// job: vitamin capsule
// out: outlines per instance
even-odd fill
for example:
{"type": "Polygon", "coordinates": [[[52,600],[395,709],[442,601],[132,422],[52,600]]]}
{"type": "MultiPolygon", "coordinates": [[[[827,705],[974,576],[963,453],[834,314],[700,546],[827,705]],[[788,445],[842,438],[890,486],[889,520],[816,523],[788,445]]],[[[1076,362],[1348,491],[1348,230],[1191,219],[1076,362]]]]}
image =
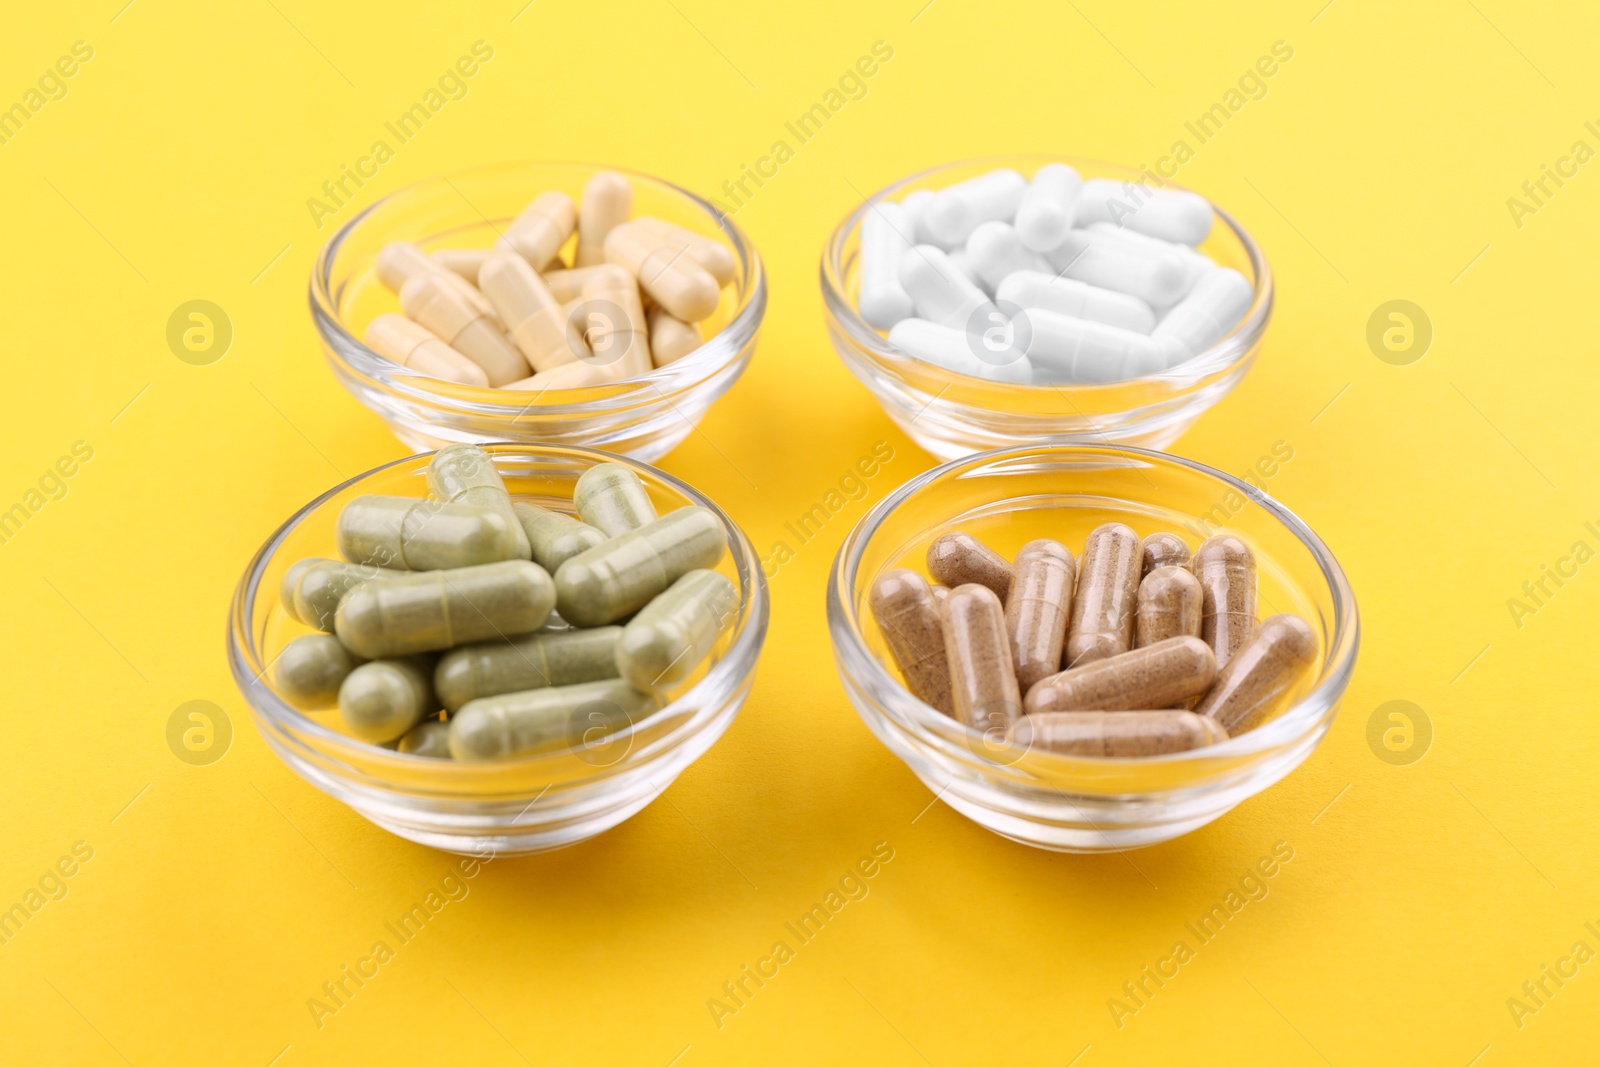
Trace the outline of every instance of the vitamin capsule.
{"type": "Polygon", "coordinates": [[[562,313],[560,305],[536,271],[520,256],[503,252],[490,257],[480,270],[480,284],[507,326],[512,341],[536,373],[583,358],[589,352],[577,330],[562,313]]]}
{"type": "Polygon", "coordinates": [[[926,208],[936,193],[931,189],[921,189],[905,195],[900,202],[906,212],[911,228],[909,235],[913,244],[928,244],[947,250],[960,247],[963,241],[945,243],[929,232],[926,225],[926,208]]]}
{"type": "Polygon", "coordinates": [[[304,571],[295,586],[294,599],[298,616],[302,622],[329,633],[334,632],[337,607],[347,594],[366,582],[377,578],[400,577],[408,571],[336,560],[316,560],[314,566],[304,571]]]}
{"type": "Polygon", "coordinates": [[[1186,710],[1112,710],[1079,712],[1049,712],[1026,715],[1015,723],[1009,736],[1012,744],[1035,750],[1068,755],[1131,758],[1161,755],[1198,749],[1227,740],[1228,736],[1215,722],[1186,710]]]}
{"type": "Polygon", "coordinates": [[[621,265],[637,278],[639,286],[656,302],[677,318],[687,322],[696,322],[708,317],[716,310],[720,297],[720,287],[713,276],[681,250],[669,246],[634,220],[615,227],[605,240],[606,261],[621,265]]]}
{"type": "Polygon", "coordinates": [[[1040,310],[1097,322],[1142,334],[1149,334],[1155,326],[1155,315],[1149,306],[1136,297],[1057,276],[1052,272],[1021,270],[1008,275],[996,289],[997,299],[1017,305],[1030,311],[1040,310]]]}
{"type": "Polygon", "coordinates": [[[401,738],[438,707],[429,682],[428,660],[419,658],[377,660],[359,665],[347,675],[338,691],[338,705],[342,720],[350,731],[363,740],[381,744],[401,738]]]}
{"type": "Polygon", "coordinates": [[[1084,182],[1075,169],[1063,163],[1049,163],[1040,167],[1022,194],[1015,218],[1016,229],[1023,245],[1030,250],[1041,253],[1052,250],[1059,245],[1074,222],[1076,201],[1084,182]]]}
{"type": "Polygon", "coordinates": [[[587,280],[597,275],[614,269],[614,265],[604,263],[577,268],[544,272],[540,275],[554,298],[565,306],[580,299],[583,285],[587,280]]]}
{"type": "Polygon", "coordinates": [[[564,619],[580,628],[606,624],[638,610],[690,570],[713,568],[726,550],[728,536],[716,515],[701,507],[685,506],[566,560],[556,572],[557,608],[564,619]]]}
{"type": "Polygon", "coordinates": [[[316,625],[303,615],[295,601],[295,592],[303,576],[313,567],[330,561],[317,557],[310,557],[300,560],[290,566],[280,580],[279,591],[280,602],[287,614],[296,621],[310,625],[316,625]]]}
{"type": "Polygon", "coordinates": [[[631,185],[625,177],[614,172],[602,171],[591,177],[585,185],[577,220],[578,238],[575,257],[575,266],[581,268],[605,262],[604,242],[611,229],[628,219],[632,212],[633,196],[631,185]]]}
{"type": "Polygon", "coordinates": [[[1038,682],[1028,693],[1025,702],[1026,713],[1175,707],[1204,693],[1216,678],[1216,665],[1210,649],[1197,637],[1180,636],[1054,674],[1038,682]]]}
{"type": "Polygon", "coordinates": [[[717,240],[654,217],[641,217],[636,223],[673,249],[683,251],[685,255],[706,270],[717,282],[720,288],[730,284],[736,273],[737,261],[732,250],[717,240]]]}
{"type": "Polygon", "coordinates": [[[495,508],[402,497],[367,495],[352,500],[342,511],[335,526],[339,552],[349,562],[420,571],[469,566],[519,558],[519,546],[513,519],[495,508]]]}
{"type": "Polygon", "coordinates": [[[463,297],[483,314],[494,314],[488,301],[474,286],[432,258],[411,242],[394,242],[384,247],[376,257],[375,268],[381,282],[389,289],[397,293],[409,279],[420,276],[436,276],[457,287],[463,297]]]}
{"type": "Polygon", "coordinates": [[[979,224],[988,221],[1008,221],[1015,218],[1028,182],[1017,170],[999,169],[938,190],[925,208],[925,220],[928,230],[941,240],[953,244],[964,241],[979,224]]]}
{"type": "Polygon", "coordinates": [[[531,559],[529,542],[511,506],[511,497],[490,455],[479,446],[467,444],[458,444],[441,448],[430,462],[426,477],[428,490],[433,499],[441,502],[467,504],[499,511],[509,522],[518,545],[517,558],[531,559]]]}
{"type": "Polygon", "coordinates": [[[696,326],[673,317],[662,308],[653,306],[647,313],[649,345],[653,365],[657,368],[666,366],[697,350],[702,345],[702,339],[696,326]]]}
{"type": "Polygon", "coordinates": [[[886,330],[914,314],[913,300],[899,282],[900,262],[910,250],[915,238],[914,223],[904,205],[891,202],[875,202],[870,204],[861,222],[860,235],[860,274],[858,306],[863,318],[873,327],[886,330]]]}
{"type": "Polygon", "coordinates": [[[421,722],[401,738],[398,744],[398,751],[402,753],[432,758],[449,759],[451,756],[448,744],[448,725],[437,719],[421,722]]]}
{"type": "Polygon", "coordinates": [[[568,559],[607,540],[604,533],[570,516],[521,501],[514,501],[512,508],[531,545],[532,559],[552,575],[568,559]]]}
{"type": "Polygon", "coordinates": [[[335,706],[343,680],[363,661],[352,655],[334,636],[319,633],[297,637],[286,645],[273,665],[273,679],[278,693],[293,707],[306,711],[319,710],[335,706]]]}
{"type": "Polygon", "coordinates": [[[1018,553],[1012,568],[1014,577],[1005,604],[1005,619],[1019,690],[1025,694],[1040,680],[1060,670],[1064,640],[1074,592],[1075,564],[1070,551],[1054,540],[1041,539],[1027,542],[1018,553]]]}
{"type": "Polygon", "coordinates": [[[481,313],[441,276],[431,275],[411,278],[400,289],[400,304],[405,314],[482,368],[490,386],[499,386],[527,376],[530,372],[527,361],[500,329],[496,321],[481,313]]]}
{"type": "Polygon", "coordinates": [[[1212,648],[1220,668],[1225,666],[1234,654],[1249,638],[1256,625],[1257,596],[1255,563],[1252,551],[1241,539],[1228,535],[1219,535],[1206,541],[1196,550],[1191,567],[1201,586],[1203,595],[1201,638],[1212,648]]]}
{"type": "Polygon", "coordinates": [[[336,614],[336,633],[347,648],[367,659],[446,649],[456,645],[530,633],[544,624],[556,599],[552,582],[546,572],[529,561],[511,560],[491,564],[425,572],[370,581],[345,597],[336,614]]]}
{"type": "Polygon", "coordinates": [[[1058,247],[1045,254],[1050,266],[1066,278],[1137,297],[1158,311],[1176,304],[1185,294],[1192,277],[1189,267],[1179,255],[1166,253],[1152,247],[1132,245],[1105,234],[1076,229],[1070,231],[1058,247]]]}
{"type": "Polygon", "coordinates": [[[731,581],[713,570],[690,570],[642,609],[626,624],[614,654],[618,674],[637,688],[648,690],[667,689],[684,680],[710,653],[720,633],[731,623],[739,608],[739,593],[731,581]]]}
{"type": "Polygon", "coordinates": [[[1238,325],[1254,300],[1254,291],[1251,283],[1236,270],[1221,268],[1212,271],[1200,278],[1189,295],[1171,310],[1156,329],[1154,335],[1158,337],[1171,337],[1182,343],[1190,354],[1199,354],[1223,339],[1238,325]]]}
{"type": "Polygon", "coordinates": [[[477,285],[479,269],[492,253],[491,249],[440,249],[429,253],[431,259],[474,286],[477,285]]]}
{"type": "Polygon", "coordinates": [[[434,687],[443,706],[452,713],[470,701],[504,693],[608,679],[618,677],[617,650],[623,628],[614,626],[533,634],[513,639],[455,648],[441,657],[433,675],[434,687]]]}
{"type": "Polygon", "coordinates": [[[1043,310],[1027,312],[1031,333],[1026,355],[1035,371],[1035,380],[1080,383],[1102,383],[1122,381],[1163,370],[1167,365],[1166,349],[1150,336],[1084,319],[1075,318],[1043,310]]]}
{"type": "Polygon", "coordinates": [[[1142,579],[1138,588],[1134,648],[1142,648],[1179,636],[1199,637],[1201,632],[1202,591],[1198,581],[1191,572],[1181,567],[1163,566],[1151,572],[1142,579]]]}
{"type": "Polygon", "coordinates": [[[939,605],[941,597],[947,597],[950,591],[944,586],[931,587],[921,575],[905,569],[887,571],[873,583],[869,600],[873,615],[911,694],[946,715],[955,715],[939,605]]]}
{"type": "Polygon", "coordinates": [[[1264,620],[1245,644],[1239,648],[1220,673],[1212,689],[1195,709],[1197,713],[1214,719],[1234,736],[1255,727],[1279,707],[1287,695],[1311,667],[1316,658],[1317,642],[1311,627],[1296,615],[1278,614],[1264,620]]]}
{"type": "Polygon", "coordinates": [[[455,759],[493,759],[578,748],[589,748],[601,744],[606,736],[642,720],[660,706],[656,697],[617,679],[576,685],[511,693],[471,701],[452,716],[449,725],[449,748],[455,759]]]}
{"type": "Polygon", "coordinates": [[[941,584],[932,584],[931,589],[935,602],[941,609],[948,598],[949,592],[949,588],[941,584]]]}
{"type": "Polygon", "coordinates": [[[623,270],[613,269],[592,275],[585,283],[577,319],[588,323],[584,336],[593,356],[588,362],[603,367],[621,380],[647,374],[653,367],[649,346],[649,329],[636,282],[623,270]]]}
{"type": "Polygon", "coordinates": [[[899,278],[902,286],[912,298],[919,317],[942,325],[964,330],[977,312],[992,305],[987,295],[963,273],[946,252],[929,245],[917,245],[902,256],[899,268],[899,278]]]}
{"type": "Polygon", "coordinates": [[[1169,566],[1187,568],[1190,560],[1190,553],[1186,542],[1178,535],[1168,532],[1160,532],[1149,536],[1144,539],[1141,546],[1141,574],[1147,576],[1158,567],[1169,566]]]}
{"type": "Polygon", "coordinates": [[[966,533],[957,531],[941,535],[930,544],[926,559],[929,572],[938,582],[953,589],[963,584],[976,583],[989,588],[1002,603],[1006,600],[1013,581],[1012,566],[1001,556],[966,533]]]}
{"type": "Polygon", "coordinates": [[[395,363],[431,377],[466,385],[488,387],[489,380],[484,370],[476,363],[444,342],[431,332],[402,315],[387,313],[375,317],[364,332],[363,339],[367,347],[395,363]]]}
{"type": "Polygon", "coordinates": [[[1033,379],[1033,369],[1025,355],[1018,353],[1006,363],[992,363],[981,359],[974,353],[972,340],[964,329],[945,326],[920,318],[903,319],[890,328],[888,338],[891,346],[919,360],[957,373],[992,381],[1028,385],[1033,379]]]}
{"type": "Polygon", "coordinates": [[[987,296],[988,290],[985,282],[968,258],[964,248],[957,248],[948,252],[949,260],[965,278],[987,296]]]}
{"type": "Polygon", "coordinates": [[[942,611],[946,658],[949,666],[954,717],[968,727],[990,734],[1005,730],[1022,714],[1022,700],[1014,671],[1001,600],[987,587],[976,584],[965,584],[953,588],[942,611]]]}
{"type": "Polygon", "coordinates": [[[1066,667],[1077,667],[1126,652],[1131,648],[1142,547],[1135,532],[1122,523],[1107,523],[1091,531],[1080,559],[1079,578],[1065,647],[1066,667]]]}
{"type": "Polygon", "coordinates": [[[1109,223],[1095,223],[1087,227],[1087,232],[1097,235],[1104,235],[1114,241],[1118,241],[1136,251],[1149,251],[1176,256],[1184,265],[1188,275],[1185,285],[1185,293],[1191,293],[1196,282],[1206,275],[1219,269],[1217,264],[1207,256],[1186,245],[1170,242],[1109,223]]]}
{"type": "Polygon", "coordinates": [[[1185,191],[1147,188],[1105,179],[1092,179],[1085,183],[1077,199],[1074,217],[1076,226],[1085,227],[1096,222],[1109,222],[1163,240],[1194,246],[1204,240],[1212,226],[1213,214],[1210,203],[1199,195],[1185,191]]]}
{"type": "Polygon", "coordinates": [[[517,253],[538,271],[547,267],[576,228],[577,210],[570,196],[558,191],[549,191],[539,195],[517,216],[496,243],[495,248],[517,253]]]}
{"type": "Polygon", "coordinates": [[[612,384],[619,380],[619,373],[614,364],[601,365],[591,361],[595,358],[591,354],[573,362],[565,363],[503,387],[508,390],[541,393],[552,390],[583,389],[612,384]]]}
{"type": "Polygon", "coordinates": [[[648,492],[640,478],[630,468],[617,463],[602,463],[588,469],[578,480],[574,490],[573,502],[582,520],[608,537],[615,537],[648,524],[658,517],[648,492]]]}
{"type": "Polygon", "coordinates": [[[967,239],[965,250],[967,262],[982,280],[985,288],[992,292],[1009,276],[1018,271],[1031,271],[1040,272],[1049,270],[1048,263],[1040,256],[1023,245],[1016,230],[1007,222],[991,221],[979,225],[967,239]]]}

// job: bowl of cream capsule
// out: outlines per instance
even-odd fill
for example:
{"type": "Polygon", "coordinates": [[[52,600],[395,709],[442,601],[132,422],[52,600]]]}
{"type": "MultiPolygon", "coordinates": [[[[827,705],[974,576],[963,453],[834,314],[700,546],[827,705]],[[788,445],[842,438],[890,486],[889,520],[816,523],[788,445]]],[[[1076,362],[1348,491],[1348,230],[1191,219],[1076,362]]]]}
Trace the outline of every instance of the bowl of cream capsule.
{"type": "Polygon", "coordinates": [[[758,558],[744,534],[714,503],[686,484],[641,462],[583,448],[462,445],[387,463],[331,489],[290,517],[251,559],[232,600],[227,639],[231,671],[268,746],[300,777],[395,835],[453,853],[521,854],[562,847],[599,834],[644,808],[725,731],[747,696],[769,619],[767,591],[758,558]]]}
{"type": "Polygon", "coordinates": [[[941,460],[1054,437],[1164,449],[1243,379],[1266,328],[1273,304],[1273,279],[1258,244],[1234,219],[1204,198],[1150,172],[1068,157],[1002,156],[948,164],[908,177],[872,195],[834,231],[823,253],[821,283],[830,338],[845,364],[908,435],[941,460]]]}
{"type": "Polygon", "coordinates": [[[414,449],[496,441],[591,447],[652,461],[676,446],[740,376],[751,358],[768,297],[763,265],[749,239],[711,203],[664,180],[636,172],[581,163],[521,162],[491,165],[427,179],[380,199],[334,233],[316,260],[310,287],[311,312],[330,366],[339,382],[414,449]]]}
{"type": "Polygon", "coordinates": [[[950,807],[995,833],[1032,846],[1065,852],[1099,852],[1148,846],[1195,830],[1282,779],[1306,759],[1328,731],[1354,668],[1360,629],[1353,592],[1329,548],[1291,511],[1247,484],[1197,462],[1137,447],[1049,444],[974,454],[929,470],[888,495],[847,537],[835,561],[827,594],[827,613],[838,672],[850,701],[871,731],[950,807]]]}

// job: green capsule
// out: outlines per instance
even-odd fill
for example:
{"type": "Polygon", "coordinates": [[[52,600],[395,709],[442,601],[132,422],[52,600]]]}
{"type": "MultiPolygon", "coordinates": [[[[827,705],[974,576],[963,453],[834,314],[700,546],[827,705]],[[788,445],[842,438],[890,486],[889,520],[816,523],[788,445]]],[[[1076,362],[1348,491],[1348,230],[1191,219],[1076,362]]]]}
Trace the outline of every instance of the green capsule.
{"type": "Polygon", "coordinates": [[[655,520],[657,515],[644,484],[630,468],[617,463],[601,463],[585,472],[577,481],[574,493],[574,505],[585,523],[600,530],[608,537],[615,537],[641,527],[655,520]]]}
{"type": "Polygon", "coordinates": [[[448,744],[448,725],[440,720],[434,719],[419,723],[399,740],[398,751],[402,753],[434,758],[450,759],[451,755],[448,744]]]}
{"type": "Polygon", "coordinates": [[[532,559],[552,574],[568,559],[607,540],[605,533],[570,516],[521,501],[515,501],[512,506],[513,512],[531,544],[532,559]]]}
{"type": "Polygon", "coordinates": [[[430,462],[426,477],[429,492],[437,501],[470,504],[499,511],[510,521],[518,546],[518,558],[529,559],[531,554],[528,538],[511,510],[511,497],[490,455],[479,446],[468,444],[457,444],[440,449],[430,462]]]}
{"type": "Polygon", "coordinates": [[[727,538],[722,524],[710,510],[688,505],[575,556],[561,565],[556,578],[558,610],[568,622],[581,627],[602,625],[627,616],[647,604],[689,570],[714,567],[726,550],[727,538]]]}
{"type": "Polygon", "coordinates": [[[309,624],[308,619],[301,615],[300,610],[295,601],[295,591],[303,575],[314,566],[331,561],[317,557],[309,557],[300,560],[290,566],[281,578],[279,587],[280,601],[287,614],[296,621],[309,624]]]}
{"type": "Polygon", "coordinates": [[[680,577],[669,589],[654,599],[628,622],[615,652],[619,676],[641,689],[665,689],[681,681],[709,654],[720,632],[731,621],[739,606],[739,595],[732,582],[716,571],[692,570],[680,577]]]}
{"type": "Polygon", "coordinates": [[[427,659],[408,658],[376,660],[356,667],[345,679],[338,692],[338,706],[345,725],[357,737],[380,745],[401,738],[429,714],[437,710],[438,705],[432,693],[430,663],[427,659]]]}
{"type": "Polygon", "coordinates": [[[493,508],[404,497],[366,495],[351,501],[340,514],[336,532],[340,554],[352,562],[418,571],[464,567],[518,558],[518,541],[512,519],[493,508]]]}
{"type": "Polygon", "coordinates": [[[336,633],[348,648],[370,659],[446,649],[455,645],[520,635],[537,630],[548,617],[556,596],[549,574],[529,561],[511,560],[477,566],[426,572],[373,580],[346,596],[336,614],[336,633]]]}
{"type": "Polygon", "coordinates": [[[333,635],[319,633],[297,637],[286,645],[273,665],[273,680],[280,695],[292,706],[304,711],[314,711],[333,707],[337,704],[341,684],[363,660],[351,654],[333,635]]]}
{"type": "Polygon", "coordinates": [[[618,680],[612,680],[504,694],[472,701],[452,715],[449,725],[449,748],[455,759],[491,759],[581,747],[587,751],[607,735],[640,720],[658,707],[657,699],[618,680]]]}
{"type": "Polygon", "coordinates": [[[336,560],[316,560],[312,566],[301,573],[294,592],[295,614],[300,621],[329,633],[334,632],[336,611],[343,598],[354,589],[375,578],[402,576],[410,572],[336,560]]]}
{"type": "Polygon", "coordinates": [[[441,658],[434,675],[435,689],[446,709],[453,712],[474,699],[545,687],[557,687],[618,677],[617,649],[623,628],[612,626],[582,630],[572,629],[551,633],[540,633],[508,641],[497,641],[454,649],[441,658]]]}

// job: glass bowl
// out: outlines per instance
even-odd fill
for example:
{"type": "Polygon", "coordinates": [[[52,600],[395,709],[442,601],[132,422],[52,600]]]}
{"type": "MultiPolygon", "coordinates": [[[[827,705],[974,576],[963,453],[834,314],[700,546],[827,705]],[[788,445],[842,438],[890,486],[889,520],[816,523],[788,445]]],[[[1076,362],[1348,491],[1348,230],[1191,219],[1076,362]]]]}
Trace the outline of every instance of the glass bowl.
{"type": "Polygon", "coordinates": [[[278,584],[289,565],[307,556],[334,557],[334,525],[340,509],[354,497],[368,493],[423,497],[430,454],[411,456],[382,465],[322,494],[288,519],[255,554],[238,585],[230,611],[227,641],[231,671],[268,746],[299,776],[391,833],[435,848],[463,853],[521,854],[557,848],[589,838],[620,823],[647,805],[724,732],[747,697],[768,622],[768,595],[758,558],[744,534],[714,503],[688,485],[648,465],[588,449],[504,445],[487,447],[513,496],[571,514],[572,487],[582,472],[601,462],[622,462],[640,476],[660,512],[693,503],[713,511],[726,529],[730,550],[717,569],[737,585],[741,603],[732,625],[721,635],[711,658],[674,691],[669,704],[634,726],[577,749],[495,761],[461,762],[405,754],[357,740],[340,729],[338,711],[301,713],[280,699],[265,673],[286,642],[310,629],[290,619],[279,603],[278,584]]]}
{"type": "Polygon", "coordinates": [[[932,469],[895,490],[867,514],[848,536],[836,557],[827,592],[827,615],[837,666],[848,697],[871,731],[951,807],[998,834],[1036,847],[1071,852],[1099,852],[1151,845],[1195,830],[1284,777],[1308,757],[1330,726],[1353,669],[1360,634],[1355,600],[1344,574],[1324,543],[1288,509],[1245,483],[1197,462],[1139,448],[1045,445],[976,454],[932,469]],[[931,539],[954,528],[967,531],[1009,559],[1030,539],[1047,536],[1063,541],[1077,556],[1090,529],[1107,521],[1125,522],[1142,536],[1163,530],[1179,532],[1192,547],[1222,529],[1249,542],[1257,556],[1260,613],[1296,613],[1310,624],[1319,642],[1319,662],[1280,714],[1257,728],[1209,748],[1142,759],[1083,757],[1024,750],[989,739],[914,698],[886,665],[887,650],[867,603],[868,590],[883,571],[904,566],[926,574],[923,559],[931,539]]]}
{"type": "MultiPolygon", "coordinates": [[[[851,213],[829,238],[821,263],[821,285],[830,340],[848,369],[871,390],[890,417],[919,445],[942,460],[982,450],[1020,446],[1048,437],[1163,448],[1175,441],[1201,414],[1233,389],[1247,372],[1269,320],[1273,303],[1273,279],[1261,249],[1243,227],[1214,204],[1214,227],[1199,249],[1220,265],[1236,269],[1254,284],[1254,299],[1238,326],[1228,336],[1188,361],[1162,373],[1110,384],[1019,385],[975,379],[911,358],[896,349],[858,314],[860,224],[875,200],[898,200],[919,189],[939,189],[997,168],[1010,167],[1029,175],[1045,163],[1060,162],[1073,166],[1085,179],[1148,180],[1141,170],[1098,161],[1051,155],[1006,155],[950,163],[911,176],[882,189],[851,213]]],[[[1163,188],[1183,189],[1168,180],[1163,188]]]]}
{"type": "Polygon", "coordinates": [[[378,414],[402,442],[421,451],[453,443],[503,442],[593,447],[650,461],[667,453],[689,433],[712,403],[730,388],[749,363],[766,306],[767,288],[762,263],[748,237],[709,202],[662,179],[624,169],[582,163],[519,162],[496,164],[426,179],[382,198],[340,228],[320,251],[309,286],[312,316],[333,374],[360,402],[378,414]],[[634,186],[634,215],[652,215],[730,244],[739,262],[732,283],[723,290],[717,312],[699,325],[708,338],[696,352],[640,377],[596,387],[530,393],[461,385],[418,374],[376,354],[359,340],[367,324],[380,313],[398,311],[398,298],[379,282],[374,267],[377,254],[392,241],[411,241],[429,251],[447,248],[487,248],[534,196],[548,190],[562,190],[580,201],[584,183],[602,169],[625,174],[634,186]]]}

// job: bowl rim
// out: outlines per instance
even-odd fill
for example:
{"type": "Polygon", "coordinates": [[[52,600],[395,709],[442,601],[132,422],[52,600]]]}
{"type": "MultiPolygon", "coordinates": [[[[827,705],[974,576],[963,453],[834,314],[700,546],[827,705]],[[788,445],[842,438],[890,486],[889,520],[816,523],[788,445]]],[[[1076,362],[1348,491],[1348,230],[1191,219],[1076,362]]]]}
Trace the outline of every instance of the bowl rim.
{"type": "MultiPolygon", "coordinates": [[[[898,507],[929,484],[964,467],[976,468],[1041,454],[1099,455],[1178,466],[1213,480],[1264,508],[1310,552],[1328,586],[1333,602],[1334,623],[1318,680],[1296,703],[1262,725],[1215,745],[1183,752],[1141,757],[1109,757],[1038,753],[1033,755],[1104,767],[1188,763],[1223,757],[1254,757],[1273,751],[1309,733],[1337,705],[1350,681],[1360,641],[1359,615],[1354,593],[1338,561],[1320,537],[1287,507],[1247,482],[1195,460],[1137,446],[1085,444],[1063,439],[1045,440],[1037,444],[989,450],[960,457],[923,472],[892,491],[858,522],[839,547],[829,579],[826,606],[831,642],[840,665],[869,692],[876,716],[900,719],[884,709],[894,704],[912,711],[900,725],[918,747],[939,741],[929,726],[939,722],[947,732],[955,720],[913,696],[866,645],[855,603],[855,579],[866,544],[898,507]]],[[[984,745],[967,744],[977,761],[996,771],[1009,771],[1015,762],[993,759],[983,754],[984,745]]],[[[969,737],[982,737],[983,733],[967,726],[969,737]]]]}
{"type": "MultiPolygon", "coordinates": [[[[346,479],[316,496],[277,527],[251,558],[234,591],[229,610],[226,640],[228,660],[235,682],[250,709],[290,735],[306,735],[327,746],[325,754],[347,764],[351,758],[373,765],[413,770],[427,766],[442,771],[441,777],[470,781],[474,776],[499,776],[519,768],[533,768],[571,754],[571,748],[500,759],[457,761],[404,753],[349,736],[310,717],[284,702],[267,679],[272,663],[263,663],[251,622],[259,595],[279,598],[277,588],[262,589],[266,568],[294,528],[340,493],[390,469],[431,459],[436,450],[403,456],[346,479]]],[[[583,446],[506,443],[479,446],[491,453],[574,456],[629,466],[662,482],[713,513],[730,533],[730,554],[741,577],[739,620],[727,650],[696,683],[638,723],[606,736],[610,739],[627,738],[652,719],[678,717],[671,733],[652,744],[662,752],[676,748],[686,725],[696,722],[695,710],[704,693],[733,691],[754,671],[769,625],[769,591],[757,554],[744,531],[708,497],[679,478],[642,461],[583,446]]],[[[583,785],[634,768],[624,762],[595,768],[597,773],[566,781],[568,785],[583,785]]]]}
{"type": "Polygon", "coordinates": [[[1175,181],[1157,176],[1159,190],[1192,192],[1205,198],[1217,217],[1229,227],[1247,254],[1254,275],[1252,303],[1238,324],[1227,335],[1202,352],[1164,371],[1114,382],[1096,383],[1009,383],[976,378],[925,363],[889,344],[888,340],[862,318],[853,302],[847,299],[843,273],[843,249],[850,234],[858,228],[867,211],[907,186],[947,171],[979,165],[1014,168],[1021,163],[1066,163],[1075,169],[1118,172],[1126,176],[1147,176],[1148,170],[1094,158],[1047,153],[1014,153],[985,155],[950,161],[912,173],[866,196],[829,235],[820,260],[820,277],[825,307],[833,323],[866,355],[891,369],[910,361],[922,372],[971,386],[991,387],[999,391],[1024,390],[1040,396],[1045,391],[1084,393],[1121,389],[1138,383],[1163,382],[1182,384],[1230,370],[1250,357],[1265,331],[1275,303],[1275,280],[1263,249],[1245,227],[1209,197],[1175,181]]]}
{"type": "MultiPolygon", "coordinates": [[[[312,319],[330,360],[343,372],[414,402],[476,416],[502,417],[515,412],[514,420],[533,413],[543,417],[571,417],[624,409],[681,392],[712,378],[738,358],[760,328],[768,300],[766,270],[752,239],[718,205],[667,179],[632,168],[578,160],[515,159],[488,163],[420,178],[379,197],[341,225],[318,250],[307,292],[312,319]],[[726,325],[687,356],[639,376],[598,386],[523,392],[445,382],[398,365],[368,348],[344,323],[332,285],[332,264],[346,241],[374,212],[403,198],[493,173],[543,167],[615,172],[677,194],[710,217],[733,246],[741,268],[734,284],[743,283],[743,300],[726,325]],[[543,397],[566,394],[584,397],[571,402],[541,403],[543,397]],[[516,402],[491,398],[524,398],[516,402]]],[[[497,229],[495,221],[484,216],[483,221],[497,229]]],[[[471,208],[472,204],[456,189],[457,195],[471,208]]]]}

